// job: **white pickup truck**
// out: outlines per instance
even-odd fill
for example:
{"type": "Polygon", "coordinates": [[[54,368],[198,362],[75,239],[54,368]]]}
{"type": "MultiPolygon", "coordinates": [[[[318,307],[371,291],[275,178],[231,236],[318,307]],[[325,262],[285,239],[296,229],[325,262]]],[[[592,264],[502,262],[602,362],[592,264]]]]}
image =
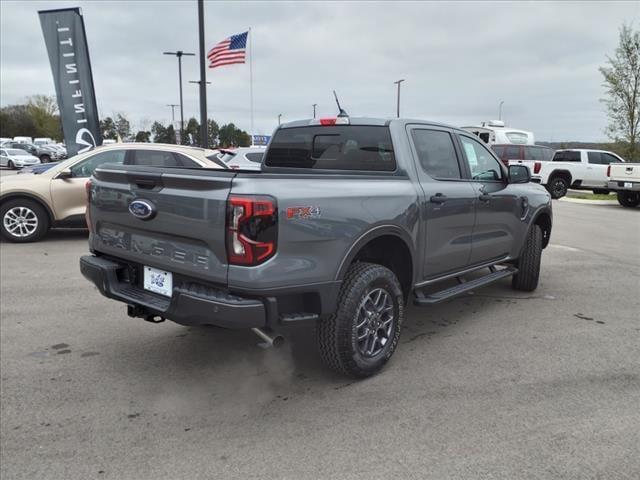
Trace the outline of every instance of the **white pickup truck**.
{"type": "Polygon", "coordinates": [[[575,149],[557,150],[551,161],[516,160],[510,160],[509,164],[520,164],[528,166],[531,172],[533,181],[544,185],[554,199],[565,196],[569,188],[587,190],[591,190],[595,193],[609,193],[607,169],[610,164],[624,162],[624,160],[615,153],[601,150],[575,149]]]}
{"type": "Polygon", "coordinates": [[[618,163],[609,165],[607,172],[609,179],[607,186],[609,190],[616,191],[617,193],[618,202],[625,207],[637,207],[640,203],[640,163],[618,163]]]}

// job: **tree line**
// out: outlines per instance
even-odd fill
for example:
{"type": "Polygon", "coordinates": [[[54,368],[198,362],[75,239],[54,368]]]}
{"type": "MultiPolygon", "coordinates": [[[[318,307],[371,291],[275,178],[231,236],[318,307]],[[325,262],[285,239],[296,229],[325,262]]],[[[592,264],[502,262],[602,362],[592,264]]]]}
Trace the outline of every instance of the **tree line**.
{"type": "MultiPolygon", "coordinates": [[[[44,137],[59,140],[63,140],[62,126],[55,97],[44,95],[34,95],[26,99],[26,103],[6,106],[0,109],[0,137],[12,138],[18,136],[29,136],[33,138],[44,137]]],[[[127,141],[163,143],[176,144],[179,137],[172,124],[164,124],[160,121],[144,122],[151,127],[134,131],[128,118],[124,113],[117,113],[112,116],[104,117],[100,122],[100,127],[103,139],[109,139],[127,141]]],[[[251,146],[251,137],[247,132],[230,123],[220,126],[214,119],[207,119],[208,146],[226,147],[251,146]]],[[[184,134],[179,142],[184,145],[201,145],[200,125],[197,119],[192,117],[185,123],[184,134]]]]}

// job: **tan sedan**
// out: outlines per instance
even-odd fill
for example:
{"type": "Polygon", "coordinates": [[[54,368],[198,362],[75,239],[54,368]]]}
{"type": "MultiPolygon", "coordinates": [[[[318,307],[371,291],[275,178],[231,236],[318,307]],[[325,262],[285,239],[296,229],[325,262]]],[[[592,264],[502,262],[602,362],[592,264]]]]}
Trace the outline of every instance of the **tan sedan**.
{"type": "Polygon", "coordinates": [[[62,162],[43,172],[19,175],[5,176],[0,179],[0,234],[9,241],[18,242],[32,242],[41,239],[51,227],[85,227],[85,186],[88,179],[99,165],[108,164],[120,164],[186,168],[226,168],[218,159],[216,151],[184,146],[144,143],[121,143],[100,147],[62,162]]]}

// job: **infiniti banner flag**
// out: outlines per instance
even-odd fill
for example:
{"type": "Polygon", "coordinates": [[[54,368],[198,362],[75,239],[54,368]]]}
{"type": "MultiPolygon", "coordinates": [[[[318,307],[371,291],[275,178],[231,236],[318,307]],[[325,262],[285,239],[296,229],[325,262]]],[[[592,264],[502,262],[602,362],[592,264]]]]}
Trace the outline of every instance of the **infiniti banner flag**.
{"type": "Polygon", "coordinates": [[[67,151],[70,156],[87,151],[102,143],[90,62],[82,14],[79,8],[62,9],[41,11],[38,12],[53,74],[57,98],[67,151]]]}

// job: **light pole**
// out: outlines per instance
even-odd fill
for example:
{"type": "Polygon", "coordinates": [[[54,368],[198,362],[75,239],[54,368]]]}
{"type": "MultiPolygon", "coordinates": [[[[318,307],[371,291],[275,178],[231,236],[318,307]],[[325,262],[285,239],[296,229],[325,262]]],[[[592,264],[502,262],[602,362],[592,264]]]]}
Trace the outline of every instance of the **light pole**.
{"type": "Polygon", "coordinates": [[[404,79],[401,79],[394,82],[397,86],[397,116],[399,119],[400,115],[400,85],[403,81],[404,83],[404,79]]]}
{"type": "Polygon", "coordinates": [[[502,106],[504,102],[504,101],[501,100],[499,104],[499,120],[501,120],[502,112],[502,106]]]}
{"type": "Polygon", "coordinates": [[[312,106],[313,106],[313,117],[315,120],[316,116],[316,108],[317,104],[314,103],[312,106]]]}
{"type": "Polygon", "coordinates": [[[281,120],[282,114],[278,114],[278,125],[282,124],[281,123],[281,120]]]}
{"type": "Polygon", "coordinates": [[[180,105],[176,104],[169,104],[165,105],[168,106],[172,108],[172,126],[175,121],[175,117],[174,113],[175,111],[175,107],[177,107],[180,105]]]}
{"type": "Polygon", "coordinates": [[[182,71],[181,62],[182,56],[195,56],[195,53],[188,53],[179,50],[175,52],[163,52],[163,54],[168,55],[173,55],[178,58],[179,78],[180,107],[180,117],[181,121],[180,132],[181,142],[183,134],[184,126],[183,102],[182,81],[182,71]]]}
{"type": "Polygon", "coordinates": [[[199,84],[200,104],[201,132],[201,147],[208,148],[207,102],[206,97],[206,83],[206,79],[205,42],[204,19],[204,0],[198,0],[198,13],[199,35],[199,56],[200,78],[199,84]]]}

